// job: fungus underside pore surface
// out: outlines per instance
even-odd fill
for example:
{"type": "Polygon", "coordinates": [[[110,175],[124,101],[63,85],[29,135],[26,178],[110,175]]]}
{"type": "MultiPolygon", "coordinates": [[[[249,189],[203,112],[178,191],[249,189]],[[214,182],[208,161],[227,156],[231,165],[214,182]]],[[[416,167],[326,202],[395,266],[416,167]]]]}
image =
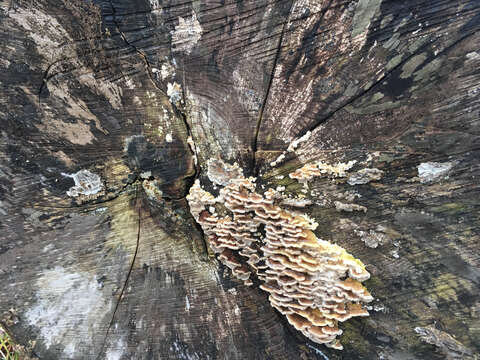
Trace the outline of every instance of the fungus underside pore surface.
{"type": "Polygon", "coordinates": [[[283,209],[279,205],[282,198],[276,190],[269,189],[262,195],[256,192],[255,178],[246,178],[239,172],[231,171],[232,165],[226,165],[229,170],[224,173],[226,178],[221,181],[210,178],[220,189],[217,197],[202,188],[198,178],[191,188],[187,197],[192,215],[202,227],[210,247],[220,261],[231,270],[233,275],[248,285],[253,285],[254,276],[259,280],[260,288],[269,293],[270,304],[287,318],[288,322],[312,341],[337,349],[343,349],[337,338],[343,332],[338,327],[338,322],[342,322],[356,316],[368,316],[368,311],[362,307],[362,303],[370,302],[374,299],[361,283],[370,277],[363,263],[348,253],[342,247],[317,238],[313,232],[318,224],[307,216],[283,209]]]}

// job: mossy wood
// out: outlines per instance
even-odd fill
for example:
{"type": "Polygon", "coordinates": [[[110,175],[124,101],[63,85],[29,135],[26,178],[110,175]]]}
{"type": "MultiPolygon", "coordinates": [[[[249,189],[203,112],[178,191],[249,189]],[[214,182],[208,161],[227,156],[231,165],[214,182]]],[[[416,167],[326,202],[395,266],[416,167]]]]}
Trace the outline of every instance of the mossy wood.
{"type": "Polygon", "coordinates": [[[477,359],[480,352],[479,162],[480,152],[480,1],[290,0],[163,1],[159,0],[9,0],[1,3],[0,22],[0,323],[34,357],[42,359],[477,359]],[[274,189],[283,208],[317,222],[314,236],[338,245],[364,264],[371,277],[363,283],[374,298],[366,307],[371,315],[339,323],[344,351],[330,349],[303,336],[271,304],[255,278],[251,286],[238,279],[215,256],[185,199],[195,181],[216,196],[223,177],[255,177],[258,194],[274,189]]]}

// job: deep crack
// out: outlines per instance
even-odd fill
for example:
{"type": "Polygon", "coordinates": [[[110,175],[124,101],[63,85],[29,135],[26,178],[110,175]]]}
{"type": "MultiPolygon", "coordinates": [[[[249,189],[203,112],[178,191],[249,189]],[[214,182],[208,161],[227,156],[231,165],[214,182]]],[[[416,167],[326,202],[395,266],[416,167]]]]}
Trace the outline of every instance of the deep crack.
{"type": "MultiPolygon", "coordinates": [[[[109,0],[110,5],[112,10],[112,20],[123,41],[140,55],[144,62],[147,72],[148,76],[154,87],[164,95],[168,96],[164,90],[159,87],[153,77],[150,63],[145,53],[129,42],[124,33],[120,28],[116,18],[116,10],[113,5],[112,0],[109,0]]],[[[189,124],[188,123],[186,114],[181,110],[174,104],[172,102],[172,105],[177,111],[182,119],[185,126],[187,132],[187,136],[191,138],[194,145],[194,149],[192,149],[193,156],[196,156],[195,151],[196,148],[194,138],[189,124]]],[[[185,87],[185,75],[183,71],[183,76],[182,97],[184,106],[186,106],[185,87]]],[[[195,165],[195,171],[194,175],[192,175],[195,180],[198,176],[199,172],[197,165],[195,165]]]]}
{"type": "MultiPolygon", "coordinates": [[[[333,117],[335,113],[343,109],[357,100],[363,96],[373,88],[390,76],[393,72],[402,66],[412,58],[432,44],[428,41],[416,50],[417,51],[408,56],[405,60],[403,60],[398,64],[384,74],[380,79],[376,81],[370,86],[359,93],[358,95],[354,96],[336,109],[327,114],[324,118],[320,119],[311,126],[300,133],[298,137],[304,136],[308,131],[312,132],[321,125],[323,124],[333,117]]],[[[472,32],[464,35],[455,41],[437,54],[436,57],[444,53],[449,50],[457,44],[475,33],[476,32],[472,32]]]]}
{"type": "Polygon", "coordinates": [[[98,360],[102,354],[106,344],[110,330],[114,322],[116,313],[118,309],[120,303],[122,299],[130,277],[137,256],[139,245],[140,238],[141,220],[141,208],[138,203],[138,185],[137,188],[135,198],[135,203],[138,208],[138,225],[136,245],[135,250],[126,278],[119,296],[115,306],[113,314],[105,335],[104,340],[100,349],[99,355],[97,357],[98,360]]]}
{"type": "Polygon", "coordinates": [[[112,11],[112,20],[119,34],[123,41],[137,53],[142,58],[147,71],[148,76],[150,80],[156,89],[166,96],[167,95],[164,90],[159,87],[153,77],[150,63],[145,53],[139,49],[134,45],[130,42],[128,40],[125,35],[123,31],[121,31],[120,27],[117,21],[116,14],[116,10],[113,4],[112,0],[108,0],[112,11]]]}
{"type": "Polygon", "coordinates": [[[256,161],[256,157],[258,138],[260,130],[261,123],[263,118],[263,114],[268,100],[270,91],[276,71],[278,60],[280,56],[283,39],[293,6],[294,2],[292,1],[287,15],[281,31],[274,60],[270,77],[266,92],[260,111],[259,116],[257,120],[252,146],[252,150],[251,171],[253,172],[253,176],[256,177],[258,174],[256,161]]]}

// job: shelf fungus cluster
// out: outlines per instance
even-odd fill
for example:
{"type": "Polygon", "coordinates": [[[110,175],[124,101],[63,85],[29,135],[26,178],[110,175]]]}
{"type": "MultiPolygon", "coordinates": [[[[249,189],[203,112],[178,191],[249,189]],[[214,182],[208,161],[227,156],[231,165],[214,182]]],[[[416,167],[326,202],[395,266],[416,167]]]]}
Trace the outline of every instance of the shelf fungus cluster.
{"type": "Polygon", "coordinates": [[[356,161],[352,160],[347,163],[339,163],[332,165],[320,161],[313,163],[308,163],[304,165],[304,166],[289,174],[289,178],[295,179],[301,183],[306,183],[314,177],[324,176],[335,177],[344,177],[347,175],[347,171],[351,169],[355,165],[356,161]]]}
{"type": "Polygon", "coordinates": [[[342,322],[356,316],[368,316],[368,312],[362,307],[362,303],[370,302],[373,298],[361,283],[370,276],[362,262],[350,255],[341,247],[326,241],[318,239],[313,232],[317,224],[307,216],[282,209],[278,204],[279,195],[274,189],[269,189],[262,195],[256,192],[255,179],[241,176],[226,180],[217,197],[202,189],[199,179],[192,187],[187,198],[192,214],[203,229],[210,247],[217,256],[218,260],[231,269],[233,275],[248,285],[252,285],[255,278],[260,288],[269,293],[270,304],[286,317],[291,325],[313,341],[338,349],[343,347],[336,338],[343,333],[338,327],[338,322],[342,322]]]}

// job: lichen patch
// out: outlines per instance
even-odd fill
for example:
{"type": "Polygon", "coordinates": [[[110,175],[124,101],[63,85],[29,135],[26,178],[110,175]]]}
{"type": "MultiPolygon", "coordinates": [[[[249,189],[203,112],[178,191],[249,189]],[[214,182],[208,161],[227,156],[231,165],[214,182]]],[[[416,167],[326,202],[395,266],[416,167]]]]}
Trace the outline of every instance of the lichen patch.
{"type": "Polygon", "coordinates": [[[386,243],[388,238],[385,234],[372,230],[369,231],[355,230],[355,232],[361,239],[365,244],[365,246],[369,247],[370,248],[376,248],[386,243]]]}
{"type": "Polygon", "coordinates": [[[162,64],[159,72],[161,79],[164,80],[168,78],[169,77],[174,77],[175,75],[175,68],[170,63],[166,62],[162,64]]]}
{"type": "Polygon", "coordinates": [[[106,358],[106,360],[119,360],[121,359],[123,354],[124,354],[127,347],[125,342],[123,338],[119,338],[114,344],[110,345],[105,354],[106,358]]]}
{"type": "Polygon", "coordinates": [[[47,349],[56,344],[63,344],[65,348],[64,353],[69,358],[73,358],[77,346],[81,346],[80,342],[90,341],[77,336],[80,334],[91,334],[93,329],[99,326],[98,322],[111,308],[111,301],[106,299],[102,294],[100,285],[94,277],[87,273],[79,272],[70,272],[58,266],[52,269],[44,271],[40,276],[36,283],[38,289],[36,295],[36,301],[33,306],[26,311],[25,316],[28,323],[36,327],[47,349]]]}
{"type": "Polygon", "coordinates": [[[461,342],[457,340],[451,335],[444,331],[439,330],[433,325],[429,325],[425,327],[415,327],[414,330],[417,335],[421,338],[421,340],[429,344],[435,345],[446,357],[448,359],[473,359],[471,356],[473,355],[472,351],[464,346],[461,342]]]}
{"type": "Polygon", "coordinates": [[[215,184],[225,186],[229,184],[231,180],[243,177],[243,173],[237,163],[235,163],[232,165],[224,163],[221,159],[209,159],[207,163],[207,175],[210,181],[215,184]]]}
{"type": "Polygon", "coordinates": [[[437,162],[428,162],[422,163],[418,166],[418,173],[421,183],[429,183],[438,181],[446,175],[455,164],[452,162],[439,163],[437,162]]]}
{"type": "Polygon", "coordinates": [[[73,174],[68,174],[62,173],[63,176],[70,177],[75,181],[75,185],[67,191],[67,195],[71,197],[77,197],[81,195],[89,196],[91,195],[95,195],[103,190],[104,186],[101,180],[100,176],[85,169],[83,169],[73,174]]]}
{"type": "Polygon", "coordinates": [[[344,203],[339,201],[335,201],[334,203],[336,210],[340,212],[343,211],[347,212],[360,211],[366,212],[367,210],[368,209],[364,206],[351,203],[344,203]]]}
{"type": "Polygon", "coordinates": [[[270,166],[274,167],[280,163],[285,159],[285,153],[281,153],[275,160],[270,163],[270,166]]]}
{"type": "Polygon", "coordinates": [[[307,133],[299,138],[295,140],[290,143],[287,149],[288,152],[292,152],[296,150],[299,145],[304,142],[308,141],[311,135],[311,131],[307,131],[307,133]]]}
{"type": "Polygon", "coordinates": [[[377,181],[381,179],[384,173],[383,171],[375,168],[364,168],[349,176],[347,183],[350,185],[366,184],[372,181],[377,181]]]}
{"type": "Polygon", "coordinates": [[[353,19],[353,23],[352,36],[353,42],[358,44],[362,46],[365,44],[367,36],[369,26],[378,9],[380,8],[381,0],[359,0],[355,9],[355,13],[353,19]]]}
{"type": "Polygon", "coordinates": [[[181,85],[175,82],[171,83],[167,83],[167,94],[169,97],[170,101],[172,104],[176,104],[182,101],[182,97],[183,91],[181,85]]]}
{"type": "Polygon", "coordinates": [[[191,52],[196,43],[200,40],[203,30],[194,12],[190,18],[185,18],[179,17],[179,24],[175,28],[175,29],[172,33],[172,46],[174,51],[179,52],[184,52],[188,54],[191,52]]]}

